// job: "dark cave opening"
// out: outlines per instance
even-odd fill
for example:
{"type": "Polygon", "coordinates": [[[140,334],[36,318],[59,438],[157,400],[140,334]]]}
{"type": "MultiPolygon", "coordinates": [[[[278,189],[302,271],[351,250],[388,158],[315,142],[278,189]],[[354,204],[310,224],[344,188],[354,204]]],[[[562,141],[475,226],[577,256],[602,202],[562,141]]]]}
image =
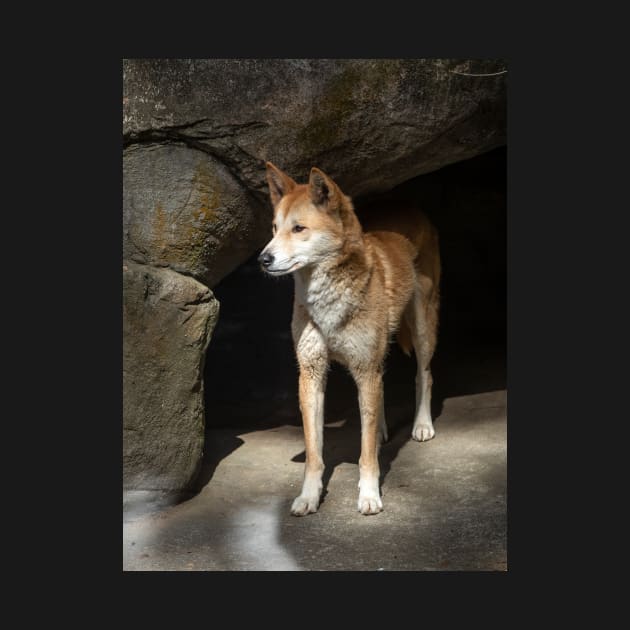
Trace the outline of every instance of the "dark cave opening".
{"type": "MultiPolygon", "coordinates": [[[[446,398],[506,388],[506,330],[507,308],[506,229],[506,146],[410,180],[384,194],[353,200],[360,219],[362,207],[374,202],[382,203],[385,211],[389,199],[414,201],[423,209],[439,231],[442,266],[440,321],[437,347],[432,363],[434,379],[432,413],[437,432],[442,403],[446,398]]],[[[212,446],[207,439],[202,471],[197,486],[205,486],[219,460],[241,443],[235,436],[241,433],[289,424],[302,425],[297,394],[298,371],[290,333],[293,292],[292,277],[271,278],[262,272],[257,261],[258,252],[212,289],[221,305],[220,316],[208,349],[204,373],[206,416],[206,430],[221,428],[233,430],[234,437],[222,446],[212,446]]],[[[392,343],[387,360],[384,386],[386,413],[391,442],[398,443],[410,437],[414,411],[415,358],[405,356],[396,343],[392,343]]],[[[326,397],[326,424],[346,419],[349,429],[358,431],[360,424],[354,383],[343,367],[334,364],[329,375],[326,397]]],[[[339,461],[357,460],[359,452],[359,439],[357,431],[356,451],[338,454],[339,461]]]]}

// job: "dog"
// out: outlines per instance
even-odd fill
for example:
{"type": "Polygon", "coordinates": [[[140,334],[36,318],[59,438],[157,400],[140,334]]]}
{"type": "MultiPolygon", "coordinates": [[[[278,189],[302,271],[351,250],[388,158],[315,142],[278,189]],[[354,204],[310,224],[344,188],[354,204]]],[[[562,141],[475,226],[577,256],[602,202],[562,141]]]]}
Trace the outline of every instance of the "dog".
{"type": "Polygon", "coordinates": [[[299,400],[303,423],[306,459],[302,490],[292,504],[291,513],[299,517],[317,511],[322,493],[324,402],[327,373],[331,360],[345,365],[357,383],[361,423],[361,443],[358,511],[363,515],[377,514],[384,508],[380,493],[378,453],[381,442],[388,439],[383,400],[384,361],[390,341],[394,335],[407,355],[413,347],[417,361],[416,390],[416,411],[411,437],[420,442],[432,439],[435,434],[430,409],[432,381],[430,363],[436,345],[439,303],[439,286],[441,267],[437,231],[424,214],[404,208],[384,207],[374,214],[364,229],[358,219],[351,198],[345,195],[331,177],[313,166],[307,184],[299,184],[270,162],[266,162],[266,175],[273,209],[273,237],[257,258],[263,270],[273,276],[293,274],[295,289],[291,329],[299,370],[299,400]]]}

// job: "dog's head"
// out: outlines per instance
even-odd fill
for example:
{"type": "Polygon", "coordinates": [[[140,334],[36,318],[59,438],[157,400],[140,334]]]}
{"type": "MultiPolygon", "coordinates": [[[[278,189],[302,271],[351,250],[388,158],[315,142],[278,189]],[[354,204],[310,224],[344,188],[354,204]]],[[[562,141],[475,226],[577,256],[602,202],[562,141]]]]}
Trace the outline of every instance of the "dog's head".
{"type": "Polygon", "coordinates": [[[278,276],[293,272],[308,265],[316,264],[338,253],[344,246],[344,224],[341,215],[350,202],[331,178],[317,168],[312,168],[308,184],[297,184],[294,180],[271,163],[266,162],[267,178],[274,211],[272,228],[274,237],[265,247],[259,258],[262,268],[271,275],[278,276]]]}

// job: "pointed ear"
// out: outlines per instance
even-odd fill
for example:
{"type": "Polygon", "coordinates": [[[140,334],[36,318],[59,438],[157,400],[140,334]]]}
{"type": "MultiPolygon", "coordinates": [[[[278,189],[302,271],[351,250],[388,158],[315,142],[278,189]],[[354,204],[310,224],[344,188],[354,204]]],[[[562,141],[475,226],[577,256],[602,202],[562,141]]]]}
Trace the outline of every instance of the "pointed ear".
{"type": "Polygon", "coordinates": [[[293,179],[270,162],[266,162],[266,170],[267,178],[271,200],[274,207],[279,202],[281,198],[295,188],[297,184],[293,179]]]}
{"type": "Polygon", "coordinates": [[[329,209],[335,207],[339,197],[339,190],[337,186],[331,178],[314,166],[311,170],[309,180],[309,192],[311,199],[315,205],[325,207],[329,209]]]}

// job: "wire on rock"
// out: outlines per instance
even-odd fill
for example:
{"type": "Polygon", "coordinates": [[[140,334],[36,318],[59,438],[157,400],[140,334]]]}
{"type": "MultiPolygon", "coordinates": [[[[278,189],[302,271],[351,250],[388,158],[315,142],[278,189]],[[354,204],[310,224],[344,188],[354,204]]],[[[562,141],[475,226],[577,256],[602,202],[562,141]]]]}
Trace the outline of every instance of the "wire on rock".
{"type": "Polygon", "coordinates": [[[491,73],[484,73],[480,74],[470,73],[460,72],[455,70],[451,70],[452,73],[461,75],[466,76],[482,77],[487,76],[493,76],[500,75],[508,72],[507,71],[507,70],[491,73]]]}

